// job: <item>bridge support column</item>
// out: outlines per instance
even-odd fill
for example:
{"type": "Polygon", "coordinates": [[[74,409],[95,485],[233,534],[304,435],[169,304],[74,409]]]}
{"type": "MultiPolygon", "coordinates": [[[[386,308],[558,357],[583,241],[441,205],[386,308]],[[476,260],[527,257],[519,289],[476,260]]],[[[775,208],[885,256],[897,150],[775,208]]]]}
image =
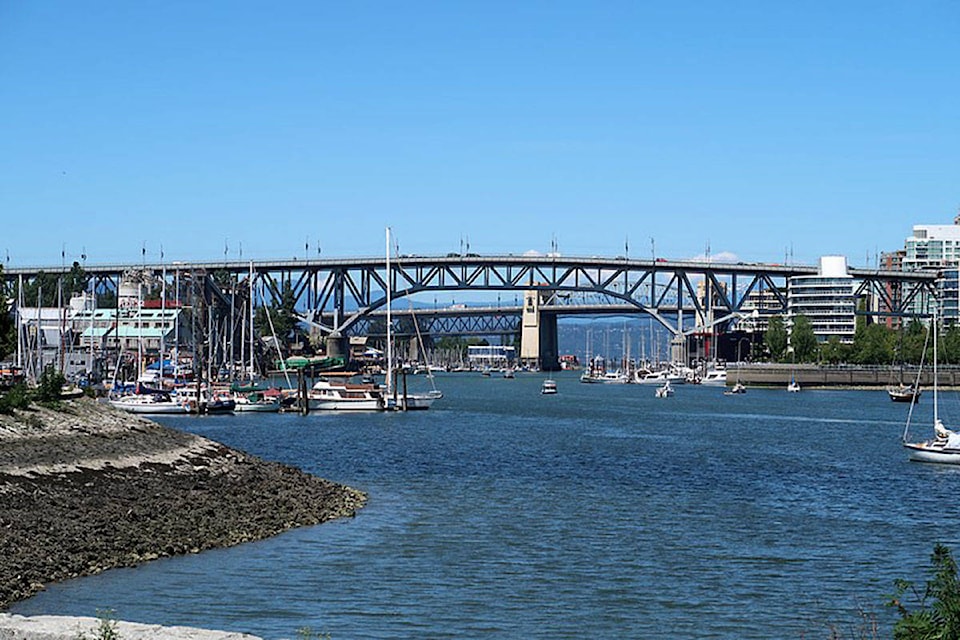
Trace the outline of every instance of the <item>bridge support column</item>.
{"type": "Polygon", "coordinates": [[[525,292],[522,318],[521,349],[520,357],[522,365],[535,367],[545,371],[555,371],[559,369],[558,337],[557,326],[557,314],[540,313],[540,306],[549,292],[541,292],[533,290],[525,292]]]}
{"type": "Polygon", "coordinates": [[[560,371],[559,356],[557,315],[552,313],[540,313],[539,342],[539,351],[540,369],[543,371],[560,371]]]}

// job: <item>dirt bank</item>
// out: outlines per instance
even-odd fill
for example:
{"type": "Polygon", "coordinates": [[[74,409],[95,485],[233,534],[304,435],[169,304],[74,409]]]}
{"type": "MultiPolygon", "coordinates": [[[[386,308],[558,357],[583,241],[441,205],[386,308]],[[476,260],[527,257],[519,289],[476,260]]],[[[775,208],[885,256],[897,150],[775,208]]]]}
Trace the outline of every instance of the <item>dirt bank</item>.
{"type": "Polygon", "coordinates": [[[367,497],[359,491],[311,476],[291,467],[262,460],[195,435],[178,432],[87,399],[64,402],[60,411],[38,408],[0,417],[0,609],[37,592],[44,584],[120,566],[131,566],[162,556],[189,553],[265,538],[290,528],[355,514],[367,497]]]}

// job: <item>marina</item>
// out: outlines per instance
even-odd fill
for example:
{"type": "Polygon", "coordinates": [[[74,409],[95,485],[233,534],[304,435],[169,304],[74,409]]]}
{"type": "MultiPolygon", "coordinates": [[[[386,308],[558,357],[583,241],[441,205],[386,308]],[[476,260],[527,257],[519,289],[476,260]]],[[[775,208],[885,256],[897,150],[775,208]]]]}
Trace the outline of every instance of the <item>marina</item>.
{"type": "MultiPolygon", "coordinates": [[[[685,384],[668,403],[655,399],[652,387],[579,384],[577,371],[550,374],[563,392],[549,397],[541,395],[545,374],[518,372],[514,380],[439,373],[445,400],[427,412],[314,412],[309,415],[247,414],[232,417],[170,416],[155,419],[269,459],[278,460],[369,492],[370,502],[354,519],[298,530],[253,544],[163,560],[56,585],[13,608],[13,612],[85,615],[108,605],[121,619],[247,631],[268,638],[290,637],[303,625],[338,637],[562,637],[571,632],[594,637],[656,637],[667,627],[679,636],[728,638],[825,637],[827,624],[858,626],[860,607],[871,613],[888,638],[894,612],[882,606],[896,578],[922,579],[934,540],[956,543],[948,533],[960,514],[952,497],[956,467],[910,463],[899,441],[908,406],[890,402],[884,390],[807,390],[791,395],[783,388],[755,388],[736,402],[720,402],[722,388],[685,384]]],[[[917,406],[918,420],[927,420],[930,404],[917,406]]]]}

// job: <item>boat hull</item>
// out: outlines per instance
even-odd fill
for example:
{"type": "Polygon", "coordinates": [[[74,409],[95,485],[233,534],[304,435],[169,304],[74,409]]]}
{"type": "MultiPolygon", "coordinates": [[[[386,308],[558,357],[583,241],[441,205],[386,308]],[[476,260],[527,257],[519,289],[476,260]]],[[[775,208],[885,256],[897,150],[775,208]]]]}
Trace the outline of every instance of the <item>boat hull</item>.
{"type": "Polygon", "coordinates": [[[334,399],[323,399],[309,398],[309,409],[312,411],[378,411],[384,408],[381,401],[377,399],[364,399],[356,400],[334,399]]]}
{"type": "Polygon", "coordinates": [[[187,408],[181,404],[161,402],[153,403],[135,403],[110,400],[111,406],[129,413],[140,414],[165,415],[170,414],[184,414],[188,413],[187,408]]]}
{"type": "Polygon", "coordinates": [[[278,412],[280,409],[280,402],[274,402],[264,403],[260,402],[237,402],[234,408],[234,412],[261,412],[265,413],[278,412]]]}
{"type": "Polygon", "coordinates": [[[960,464],[960,449],[954,448],[941,447],[928,443],[904,443],[904,447],[908,450],[908,456],[911,461],[936,463],[945,464],[960,464]]]}

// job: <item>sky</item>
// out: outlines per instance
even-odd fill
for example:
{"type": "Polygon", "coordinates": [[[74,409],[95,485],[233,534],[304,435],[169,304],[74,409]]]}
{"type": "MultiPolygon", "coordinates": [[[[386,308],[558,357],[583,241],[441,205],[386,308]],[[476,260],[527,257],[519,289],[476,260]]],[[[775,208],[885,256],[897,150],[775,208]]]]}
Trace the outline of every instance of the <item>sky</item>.
{"type": "Polygon", "coordinates": [[[98,264],[162,260],[274,259],[381,255],[388,225],[402,253],[436,255],[468,250],[483,255],[559,252],[564,255],[683,259],[705,255],[752,262],[813,264],[821,254],[845,254],[853,267],[873,265],[877,252],[899,249],[915,224],[951,224],[960,203],[960,0],[805,2],[485,1],[211,1],[67,2],[8,0],[0,2],[0,257],[7,266],[59,265],[62,258],[98,264]]]}

